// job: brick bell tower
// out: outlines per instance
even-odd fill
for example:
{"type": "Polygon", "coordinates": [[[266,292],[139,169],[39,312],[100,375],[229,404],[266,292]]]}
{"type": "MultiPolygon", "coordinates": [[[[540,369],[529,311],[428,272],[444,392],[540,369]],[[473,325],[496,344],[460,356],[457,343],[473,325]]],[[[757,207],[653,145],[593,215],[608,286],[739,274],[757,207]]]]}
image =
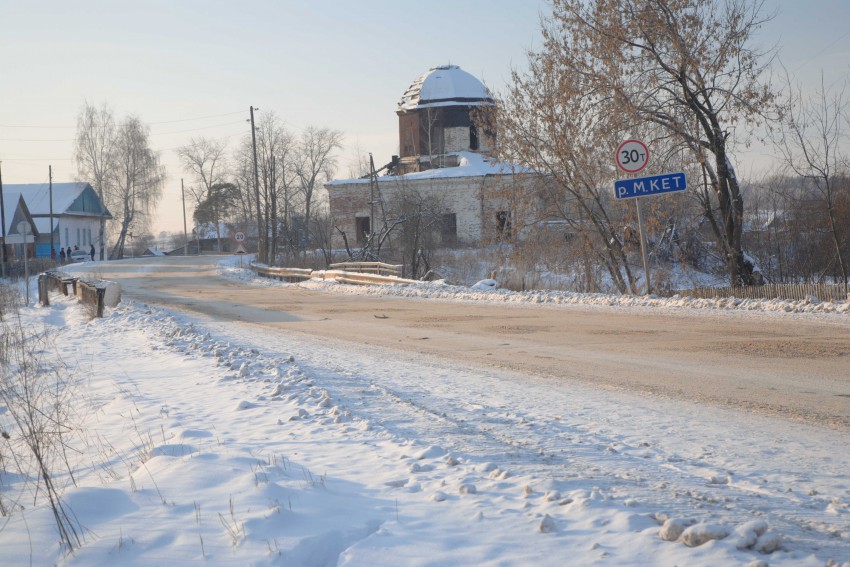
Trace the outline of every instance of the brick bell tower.
{"type": "Polygon", "coordinates": [[[413,82],[403,95],[396,112],[399,117],[399,138],[400,158],[396,174],[403,174],[436,168],[457,166],[459,161],[458,153],[469,152],[490,155],[496,144],[496,129],[488,109],[494,107],[494,99],[482,82],[456,65],[446,65],[432,68],[413,82]]]}

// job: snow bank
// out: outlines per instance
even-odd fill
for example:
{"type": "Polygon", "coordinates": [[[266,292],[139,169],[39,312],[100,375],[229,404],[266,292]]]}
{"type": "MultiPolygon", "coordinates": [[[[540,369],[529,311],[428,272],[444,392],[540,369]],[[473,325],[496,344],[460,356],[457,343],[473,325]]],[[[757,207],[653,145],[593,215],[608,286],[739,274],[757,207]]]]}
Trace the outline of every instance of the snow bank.
{"type": "Polygon", "coordinates": [[[362,295],[372,295],[457,301],[483,301],[493,303],[557,305],[575,305],[612,308],[644,308],[674,310],[744,311],[786,314],[800,314],[805,313],[850,316],[850,301],[821,302],[809,299],[796,301],[779,299],[748,299],[736,298],[702,299],[675,295],[671,297],[577,293],[571,292],[538,290],[518,292],[498,288],[498,282],[491,279],[480,281],[470,287],[448,285],[444,281],[426,282],[409,285],[353,286],[327,281],[310,280],[294,284],[289,284],[256,277],[251,270],[222,265],[219,272],[226,277],[265,286],[292,285],[338,293],[362,295]]]}
{"type": "MultiPolygon", "coordinates": [[[[198,321],[127,300],[102,319],[90,320],[73,300],[59,297],[50,308],[25,308],[27,327],[51,326],[59,336],[56,351],[84,376],[77,398],[82,444],[69,437],[76,484],[61,476],[65,499],[85,528],[84,546],[71,554],[58,547],[49,509],[13,484],[0,495],[25,494],[26,514],[6,517],[0,533],[3,564],[118,565],[501,565],[755,565],[819,567],[849,563],[846,434],[679,402],[573,385],[567,390],[495,369],[458,368],[413,356],[387,364],[386,352],[371,347],[360,350],[229,323],[198,321]]],[[[504,293],[466,290],[455,293],[502,297],[504,293]]],[[[445,292],[448,286],[416,285],[420,290],[445,292]]],[[[327,287],[345,293],[362,289],[332,284],[327,287]]],[[[3,473],[0,482],[17,484],[22,479],[3,473]]],[[[8,424],[0,407],[0,427],[8,424]]]]}

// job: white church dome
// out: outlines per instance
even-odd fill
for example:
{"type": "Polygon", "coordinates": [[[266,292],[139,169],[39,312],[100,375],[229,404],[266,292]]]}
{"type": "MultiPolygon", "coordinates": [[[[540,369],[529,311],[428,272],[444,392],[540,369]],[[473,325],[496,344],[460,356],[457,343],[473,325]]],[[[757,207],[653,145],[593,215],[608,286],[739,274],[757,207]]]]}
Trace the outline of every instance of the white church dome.
{"type": "Polygon", "coordinates": [[[433,68],[417,79],[408,87],[401,100],[398,107],[401,112],[421,108],[448,106],[474,106],[484,104],[493,104],[493,97],[484,84],[472,75],[455,65],[446,65],[433,68]]]}

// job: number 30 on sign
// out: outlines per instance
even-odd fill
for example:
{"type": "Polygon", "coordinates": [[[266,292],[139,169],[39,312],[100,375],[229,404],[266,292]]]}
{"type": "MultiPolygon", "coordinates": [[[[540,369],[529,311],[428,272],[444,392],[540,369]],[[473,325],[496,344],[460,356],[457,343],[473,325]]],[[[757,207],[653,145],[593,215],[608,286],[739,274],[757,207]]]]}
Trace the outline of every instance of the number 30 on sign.
{"type": "Polygon", "coordinates": [[[618,147],[616,154],[616,161],[619,168],[628,173],[636,173],[645,168],[649,160],[649,154],[647,146],[641,141],[632,139],[624,142],[618,147]]]}

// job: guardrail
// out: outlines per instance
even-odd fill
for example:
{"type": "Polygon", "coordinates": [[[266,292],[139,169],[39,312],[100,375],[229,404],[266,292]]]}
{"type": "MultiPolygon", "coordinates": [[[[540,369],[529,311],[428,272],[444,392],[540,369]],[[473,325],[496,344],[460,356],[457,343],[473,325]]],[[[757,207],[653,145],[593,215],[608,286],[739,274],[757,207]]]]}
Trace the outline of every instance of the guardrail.
{"type": "Polygon", "coordinates": [[[306,279],[311,279],[313,271],[311,269],[289,268],[262,266],[252,263],[248,266],[259,275],[265,277],[291,282],[296,281],[302,281],[306,279]]]}
{"type": "Polygon", "coordinates": [[[716,299],[732,297],[744,299],[772,299],[779,298],[789,300],[804,300],[811,295],[821,301],[841,301],[850,300],[850,296],[844,286],[839,284],[766,284],[761,286],[751,286],[716,288],[697,288],[671,291],[670,293],[702,299],[716,299]]]}
{"type": "Polygon", "coordinates": [[[323,273],[323,279],[332,279],[340,283],[359,285],[374,285],[397,284],[413,284],[422,282],[414,280],[405,279],[393,276],[385,276],[373,274],[339,271],[327,271],[323,273]]]}
{"type": "Polygon", "coordinates": [[[120,301],[120,288],[117,283],[107,281],[82,279],[63,272],[49,271],[38,275],[38,282],[39,300],[42,305],[49,306],[49,297],[50,291],[57,291],[69,296],[69,287],[75,296],[84,304],[93,307],[97,317],[103,317],[105,306],[116,306],[120,301]]]}
{"type": "Polygon", "coordinates": [[[342,262],[340,263],[329,264],[329,268],[348,272],[365,273],[371,273],[379,275],[386,275],[399,277],[402,275],[403,265],[393,265],[380,262],[342,262]]]}
{"type": "Polygon", "coordinates": [[[267,277],[284,281],[295,282],[313,279],[326,281],[331,280],[347,284],[364,285],[406,284],[421,283],[416,280],[403,279],[394,274],[401,273],[402,265],[392,265],[375,262],[345,262],[347,263],[331,264],[332,269],[339,266],[350,267],[358,267],[362,269],[386,272],[391,272],[387,275],[339,269],[323,270],[316,270],[293,268],[271,267],[250,263],[249,268],[262,277],[267,277]]]}

